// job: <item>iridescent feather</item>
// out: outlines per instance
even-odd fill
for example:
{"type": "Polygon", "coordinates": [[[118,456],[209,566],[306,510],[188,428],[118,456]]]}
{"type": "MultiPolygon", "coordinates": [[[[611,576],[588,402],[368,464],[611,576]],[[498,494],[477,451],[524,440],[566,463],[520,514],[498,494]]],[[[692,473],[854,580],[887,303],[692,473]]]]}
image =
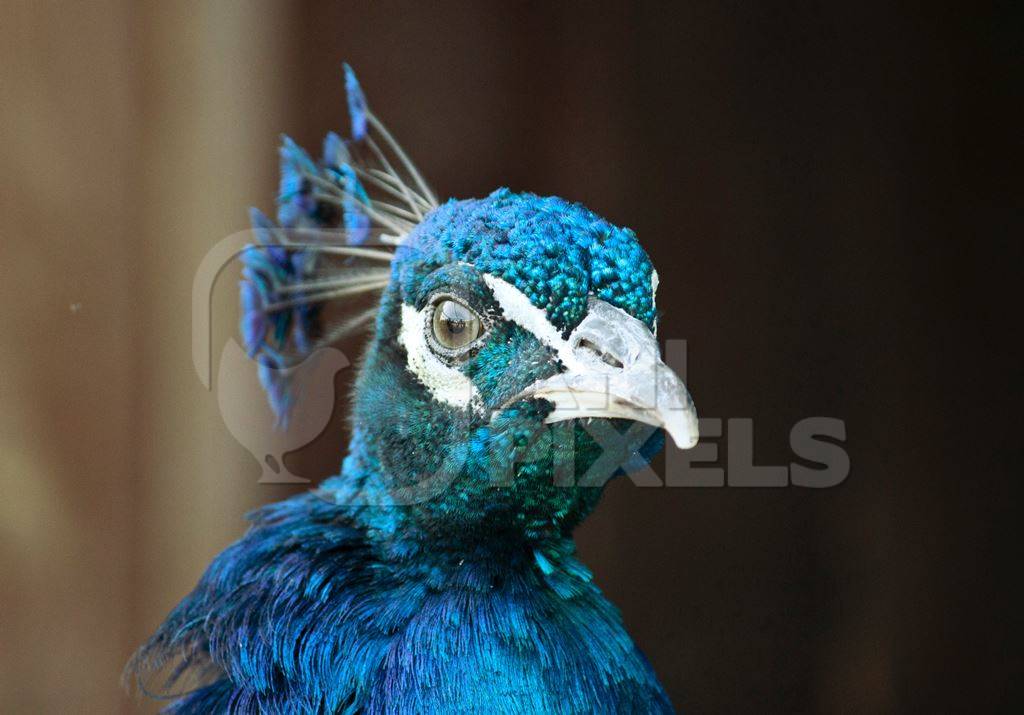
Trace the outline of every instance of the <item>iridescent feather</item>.
{"type": "Polygon", "coordinates": [[[295,398],[288,371],[318,349],[368,325],[374,314],[365,310],[354,317],[327,321],[324,305],[383,290],[390,275],[391,250],[438,203],[408,158],[369,108],[354,72],[345,64],[345,79],[352,134],[348,141],[331,131],[324,139],[321,161],[315,161],[287,135],[281,139],[277,226],[255,208],[250,214],[255,241],[242,252],[241,331],[247,353],[258,362],[260,378],[280,425],[285,426],[295,398]]]}

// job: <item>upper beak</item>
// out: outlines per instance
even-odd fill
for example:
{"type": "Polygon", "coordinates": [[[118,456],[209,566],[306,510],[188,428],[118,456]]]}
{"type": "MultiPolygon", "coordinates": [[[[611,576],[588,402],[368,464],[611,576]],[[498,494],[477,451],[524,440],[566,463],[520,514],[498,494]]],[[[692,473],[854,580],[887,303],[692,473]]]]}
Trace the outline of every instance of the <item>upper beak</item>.
{"type": "Polygon", "coordinates": [[[661,359],[656,339],[644,324],[624,311],[592,296],[588,304],[588,314],[563,345],[555,346],[566,371],[534,383],[509,401],[531,398],[541,398],[553,402],[555,408],[545,421],[554,422],[585,417],[624,418],[664,428],[679,448],[692,448],[698,442],[698,424],[696,410],[684,383],[661,359]]]}

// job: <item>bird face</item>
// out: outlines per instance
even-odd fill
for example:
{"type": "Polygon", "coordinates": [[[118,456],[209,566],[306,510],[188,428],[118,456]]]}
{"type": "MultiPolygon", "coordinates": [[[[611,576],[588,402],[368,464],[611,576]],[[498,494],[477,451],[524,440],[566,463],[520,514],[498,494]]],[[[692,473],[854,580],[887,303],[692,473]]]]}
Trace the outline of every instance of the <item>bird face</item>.
{"type": "Polygon", "coordinates": [[[537,535],[570,529],[592,509],[606,480],[632,460],[649,458],[662,444],[661,427],[683,448],[697,440],[696,414],[682,381],[661,362],[654,334],[656,273],[632,232],[612,226],[583,207],[557,199],[499,190],[485,199],[446,203],[429,214],[398,248],[368,357],[357,385],[354,455],[347,466],[375,470],[387,476],[389,488],[404,490],[412,516],[423,529],[466,532],[501,529],[537,535]]]}
{"type": "Polygon", "coordinates": [[[567,532],[591,510],[608,478],[650,458],[663,444],[662,428],[683,449],[697,442],[697,422],[693,405],[680,379],[662,363],[655,338],[657,274],[630,229],[617,228],[578,204],[500,189],[484,199],[440,203],[400,145],[371,110],[351,68],[344,67],[352,138],[328,134],[317,162],[286,137],[282,145],[278,227],[257,211],[252,214],[256,243],[243,252],[242,333],[248,354],[259,362],[261,380],[282,426],[298,396],[288,368],[375,318],[375,332],[356,382],[352,441],[339,479],[323,484],[323,494],[348,505],[403,505],[404,509],[359,511],[371,531],[417,530],[436,537],[520,534],[533,537],[567,532]],[[379,306],[334,326],[321,309],[325,303],[384,289],[379,306]],[[382,245],[365,245],[373,230],[382,245]]]}

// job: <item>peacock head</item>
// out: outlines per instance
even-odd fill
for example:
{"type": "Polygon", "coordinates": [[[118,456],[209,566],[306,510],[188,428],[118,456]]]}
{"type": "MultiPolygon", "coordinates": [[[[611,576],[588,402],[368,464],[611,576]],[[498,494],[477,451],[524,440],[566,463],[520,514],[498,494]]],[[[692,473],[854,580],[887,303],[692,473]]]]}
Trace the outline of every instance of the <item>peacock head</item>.
{"type": "MultiPolygon", "coordinates": [[[[535,538],[567,533],[592,509],[608,479],[650,458],[662,447],[664,431],[683,449],[697,443],[697,416],[683,382],[663,363],[655,336],[657,273],[631,230],[616,227],[577,203],[500,189],[483,198],[438,204],[409,160],[368,108],[349,70],[353,139],[345,143],[329,135],[322,162],[313,162],[288,141],[284,151],[280,224],[306,232],[273,282],[265,274],[273,246],[254,246],[246,260],[248,287],[243,286],[243,329],[251,352],[267,365],[266,384],[273,400],[286,408],[295,399],[275,379],[274,360],[289,343],[307,342],[300,355],[319,346],[307,336],[338,336],[320,324],[319,304],[336,296],[383,289],[366,357],[356,383],[352,441],[341,478],[330,482],[337,498],[351,503],[354,493],[379,505],[393,505],[402,517],[378,519],[377,525],[413,529],[436,537],[514,534],[535,538]],[[329,251],[311,239],[310,229],[345,229],[348,245],[329,251]],[[382,243],[396,246],[393,254],[360,246],[374,224],[382,243]],[[350,266],[353,259],[381,260],[384,253],[391,265],[374,273],[350,266]],[[360,146],[373,164],[356,158],[360,146]],[[347,262],[328,268],[329,259],[347,262]],[[390,162],[382,146],[395,154],[390,162]]],[[[264,232],[279,231],[258,216],[256,225],[264,232]]]]}

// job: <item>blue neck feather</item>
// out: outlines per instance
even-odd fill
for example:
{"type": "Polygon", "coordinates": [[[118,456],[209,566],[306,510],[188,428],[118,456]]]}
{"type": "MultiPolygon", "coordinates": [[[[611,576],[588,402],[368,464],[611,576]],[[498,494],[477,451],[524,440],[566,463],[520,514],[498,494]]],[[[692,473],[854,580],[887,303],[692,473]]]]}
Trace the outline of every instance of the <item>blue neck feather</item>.
{"type": "Polygon", "coordinates": [[[346,517],[375,508],[339,506],[332,498],[338,479],[325,482],[325,489],[266,507],[251,515],[252,531],[215,560],[194,591],[175,610],[140,656],[154,666],[169,658],[175,671],[187,669],[198,687],[171,706],[171,712],[352,713],[448,713],[583,713],[672,712],[648,663],[624,631],[619,615],[591,581],[591,573],[574,558],[572,542],[564,537],[531,547],[487,544],[458,556],[416,540],[376,540],[346,517]]]}

